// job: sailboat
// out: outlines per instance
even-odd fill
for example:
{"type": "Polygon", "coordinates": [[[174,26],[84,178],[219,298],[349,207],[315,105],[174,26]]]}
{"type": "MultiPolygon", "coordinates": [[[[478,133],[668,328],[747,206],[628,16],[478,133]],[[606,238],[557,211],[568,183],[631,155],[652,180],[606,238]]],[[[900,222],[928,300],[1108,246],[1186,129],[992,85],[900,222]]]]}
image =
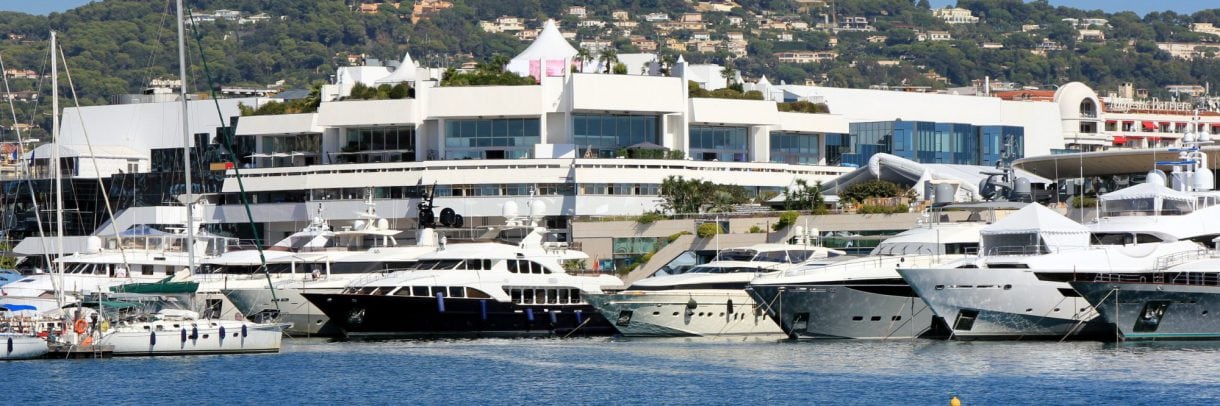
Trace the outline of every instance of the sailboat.
{"type": "MultiPolygon", "coordinates": [[[[154,295],[125,295],[116,293],[110,298],[125,299],[126,303],[140,303],[141,299],[153,298],[143,307],[146,312],[153,306],[157,310],[150,315],[136,312],[101,322],[86,323],[86,330],[98,336],[97,343],[113,347],[113,354],[117,356],[140,355],[168,355],[278,352],[281,346],[282,334],[285,324],[275,323],[254,323],[244,319],[230,320],[202,318],[199,313],[185,308],[179,302],[154,295]]],[[[187,206],[187,230],[194,230],[194,195],[192,190],[190,157],[192,144],[189,129],[185,50],[182,1],[177,0],[180,76],[182,80],[181,90],[185,193],[180,200],[187,206]]],[[[195,269],[195,232],[187,232],[188,269],[195,269]]],[[[98,299],[98,310],[104,312],[107,302],[98,299]]]]}

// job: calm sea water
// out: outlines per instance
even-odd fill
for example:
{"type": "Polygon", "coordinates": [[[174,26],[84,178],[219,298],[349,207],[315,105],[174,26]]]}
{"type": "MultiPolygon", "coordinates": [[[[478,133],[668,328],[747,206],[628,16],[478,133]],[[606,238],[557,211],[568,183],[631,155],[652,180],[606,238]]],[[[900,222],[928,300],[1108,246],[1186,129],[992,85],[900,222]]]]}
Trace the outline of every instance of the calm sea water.
{"type": "Polygon", "coordinates": [[[436,341],[332,342],[317,340],[287,340],[281,354],[90,360],[27,361],[0,363],[3,387],[0,404],[79,404],[83,402],[129,403],[280,404],[741,404],[745,403],[820,404],[946,404],[953,393],[967,404],[1149,404],[1153,403],[1220,404],[1220,344],[1107,345],[1099,343],[967,343],[917,340],[898,342],[835,341],[823,342],[774,342],[685,339],[600,339],[507,339],[436,341]]]}

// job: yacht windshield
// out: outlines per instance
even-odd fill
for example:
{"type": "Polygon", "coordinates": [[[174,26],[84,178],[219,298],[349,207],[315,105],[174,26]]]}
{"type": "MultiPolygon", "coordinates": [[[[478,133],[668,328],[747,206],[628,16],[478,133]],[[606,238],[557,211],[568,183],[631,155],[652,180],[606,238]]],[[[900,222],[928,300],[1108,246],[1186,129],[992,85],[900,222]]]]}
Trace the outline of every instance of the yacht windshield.
{"type": "Polygon", "coordinates": [[[686,273],[747,273],[768,272],[768,270],[756,267],[727,267],[705,266],[696,266],[686,273]]]}
{"type": "Polygon", "coordinates": [[[721,251],[716,258],[717,261],[751,261],[758,255],[758,251],[747,249],[733,249],[721,251]]]}

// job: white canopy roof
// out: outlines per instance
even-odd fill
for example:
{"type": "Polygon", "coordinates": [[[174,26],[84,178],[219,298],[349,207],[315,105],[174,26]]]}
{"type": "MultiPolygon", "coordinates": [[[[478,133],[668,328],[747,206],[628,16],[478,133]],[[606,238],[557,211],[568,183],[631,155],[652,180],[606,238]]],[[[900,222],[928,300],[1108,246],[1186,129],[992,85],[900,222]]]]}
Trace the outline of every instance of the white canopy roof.
{"type": "Polygon", "coordinates": [[[979,233],[983,235],[994,235],[1028,233],[1055,234],[1081,234],[1087,237],[1090,231],[1085,226],[1070,219],[1057,212],[1039,204],[1028,204],[1023,208],[984,228],[979,233]]]}
{"type": "Polygon", "coordinates": [[[1194,195],[1154,183],[1143,183],[1101,195],[1099,199],[1103,201],[1159,198],[1165,200],[1171,200],[1191,202],[1195,200],[1194,195]]]}
{"type": "Polygon", "coordinates": [[[1017,253],[1024,254],[1054,252],[1064,247],[1087,247],[1090,242],[1090,233],[1089,229],[1044,206],[1035,203],[1028,205],[1014,213],[980,230],[983,249],[990,253],[1017,253]],[[1012,249],[1021,247],[1039,247],[1036,252],[1023,248],[1015,251],[1012,249]]]}
{"type": "Polygon", "coordinates": [[[547,20],[542,29],[533,43],[509,62],[505,70],[524,76],[530,75],[530,61],[541,60],[570,60],[579,53],[561,34],[554,20],[547,20]]]}
{"type": "Polygon", "coordinates": [[[415,73],[417,67],[408,53],[406,53],[403,58],[400,64],[389,76],[376,80],[376,84],[388,84],[393,85],[404,82],[415,81],[415,73]]]}

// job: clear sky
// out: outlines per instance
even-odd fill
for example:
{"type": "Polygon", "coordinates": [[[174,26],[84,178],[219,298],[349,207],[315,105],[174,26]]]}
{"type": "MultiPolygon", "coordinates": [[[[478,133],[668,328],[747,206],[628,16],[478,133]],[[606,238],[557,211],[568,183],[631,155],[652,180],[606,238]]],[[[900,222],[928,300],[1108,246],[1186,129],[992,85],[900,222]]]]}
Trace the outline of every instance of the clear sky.
{"type": "MultiPolygon", "coordinates": [[[[1066,6],[1079,9],[1090,10],[1100,9],[1110,13],[1124,11],[1133,11],[1141,16],[1151,11],[1166,11],[1170,10],[1182,14],[1191,14],[1202,9],[1220,8],[1220,0],[1048,0],[1054,6],[1066,6]]],[[[931,5],[938,8],[943,6],[956,4],[956,0],[930,0],[931,5]]]]}
{"type": "MultiPolygon", "coordinates": [[[[1050,0],[1050,4],[1068,6],[1085,10],[1100,9],[1108,12],[1127,11],[1133,11],[1141,15],[1151,11],[1161,11],[1170,10],[1180,13],[1189,14],[1202,9],[1220,8],[1220,0],[1050,0]]],[[[19,11],[34,14],[47,14],[51,12],[60,12],[88,3],[93,0],[0,0],[0,10],[9,11],[19,11]]],[[[956,0],[930,0],[931,4],[935,7],[940,7],[956,4],[956,0]]]]}
{"type": "Polygon", "coordinates": [[[0,0],[0,10],[5,11],[18,11],[33,14],[48,14],[52,12],[60,12],[89,3],[92,0],[0,0]]]}

